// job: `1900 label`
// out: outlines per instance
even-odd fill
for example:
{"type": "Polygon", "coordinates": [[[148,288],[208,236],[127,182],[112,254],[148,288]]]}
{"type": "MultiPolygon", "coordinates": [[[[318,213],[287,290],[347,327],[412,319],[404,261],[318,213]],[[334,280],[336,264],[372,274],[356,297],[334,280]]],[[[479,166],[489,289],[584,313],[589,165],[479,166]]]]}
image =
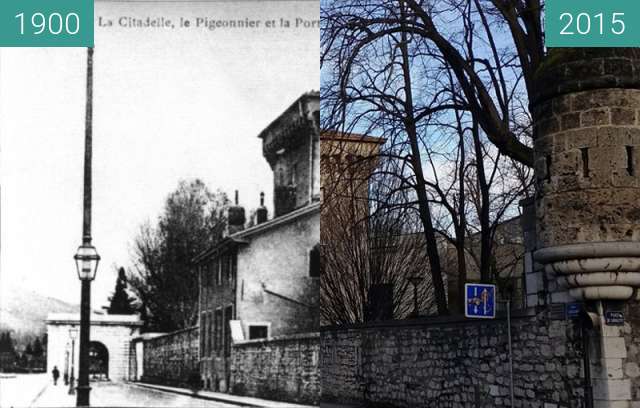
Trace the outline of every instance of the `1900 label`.
{"type": "Polygon", "coordinates": [[[0,5],[0,46],[7,47],[94,47],[94,7],[93,0],[1,0],[0,5]]]}

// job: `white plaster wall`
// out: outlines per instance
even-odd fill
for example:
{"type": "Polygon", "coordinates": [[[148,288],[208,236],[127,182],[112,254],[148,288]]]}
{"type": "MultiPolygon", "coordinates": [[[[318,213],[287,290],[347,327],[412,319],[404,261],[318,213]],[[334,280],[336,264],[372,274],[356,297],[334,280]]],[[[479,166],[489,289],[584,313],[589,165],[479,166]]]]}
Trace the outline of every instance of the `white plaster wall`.
{"type": "MultiPolygon", "coordinates": [[[[127,380],[129,376],[129,345],[131,337],[139,334],[139,329],[127,326],[105,325],[92,325],[90,333],[90,339],[104,344],[108,351],[109,355],[109,378],[113,381],[120,381],[127,380]]],[[[65,352],[71,343],[69,335],[69,329],[76,327],[69,324],[47,324],[48,335],[47,370],[50,372],[56,365],[62,374],[64,373],[65,361],[65,352]]],[[[76,339],[75,344],[74,371],[76,379],[78,376],[79,339],[76,339]]]]}
{"type": "Polygon", "coordinates": [[[306,304],[319,305],[319,285],[318,278],[309,278],[309,251],[320,241],[320,211],[304,215],[291,222],[251,236],[249,245],[241,248],[238,254],[238,280],[236,294],[237,319],[242,321],[245,336],[248,336],[247,323],[270,323],[270,336],[276,336],[312,330],[319,310],[313,312],[294,303],[285,301],[265,292],[262,284],[269,290],[306,304]]]}

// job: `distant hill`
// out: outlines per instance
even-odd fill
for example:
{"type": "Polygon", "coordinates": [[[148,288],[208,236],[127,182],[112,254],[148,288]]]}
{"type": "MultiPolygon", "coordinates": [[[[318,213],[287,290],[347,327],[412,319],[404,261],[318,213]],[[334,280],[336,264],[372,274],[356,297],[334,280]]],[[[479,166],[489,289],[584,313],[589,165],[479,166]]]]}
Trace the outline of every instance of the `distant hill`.
{"type": "Polygon", "coordinates": [[[46,319],[48,314],[57,312],[62,313],[79,313],[79,305],[74,305],[60,300],[22,289],[11,288],[11,291],[4,287],[0,294],[0,330],[9,330],[14,332],[13,338],[20,343],[28,342],[36,336],[41,337],[46,331],[46,319]]]}

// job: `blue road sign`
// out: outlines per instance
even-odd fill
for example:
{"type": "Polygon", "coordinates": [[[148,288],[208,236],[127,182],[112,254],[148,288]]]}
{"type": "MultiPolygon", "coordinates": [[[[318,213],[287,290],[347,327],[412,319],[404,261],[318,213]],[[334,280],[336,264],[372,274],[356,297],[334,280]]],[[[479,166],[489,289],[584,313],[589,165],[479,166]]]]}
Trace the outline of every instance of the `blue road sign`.
{"type": "Polygon", "coordinates": [[[485,284],[479,284],[467,283],[465,286],[465,302],[466,306],[465,311],[465,316],[469,318],[491,319],[495,318],[496,304],[496,289],[495,285],[485,284]]]}

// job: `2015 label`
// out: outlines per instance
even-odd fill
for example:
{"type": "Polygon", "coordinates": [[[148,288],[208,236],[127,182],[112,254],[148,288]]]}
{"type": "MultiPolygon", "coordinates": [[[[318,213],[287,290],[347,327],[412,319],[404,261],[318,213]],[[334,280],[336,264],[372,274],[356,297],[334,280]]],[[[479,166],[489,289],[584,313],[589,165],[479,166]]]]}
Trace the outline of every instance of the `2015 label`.
{"type": "Polygon", "coordinates": [[[609,21],[602,12],[592,16],[587,13],[580,13],[574,18],[573,14],[566,12],[560,15],[560,21],[564,24],[563,28],[560,32],[561,35],[588,35],[592,33],[603,35],[608,31],[615,35],[623,35],[625,31],[626,27],[624,20],[624,13],[613,12],[609,21]],[[598,30],[593,32],[592,29],[598,30]]]}
{"type": "Polygon", "coordinates": [[[537,10],[544,14],[545,25],[544,30],[545,45],[550,48],[557,47],[566,47],[570,48],[579,47],[640,47],[640,0],[545,0],[544,9],[537,10]]]}

